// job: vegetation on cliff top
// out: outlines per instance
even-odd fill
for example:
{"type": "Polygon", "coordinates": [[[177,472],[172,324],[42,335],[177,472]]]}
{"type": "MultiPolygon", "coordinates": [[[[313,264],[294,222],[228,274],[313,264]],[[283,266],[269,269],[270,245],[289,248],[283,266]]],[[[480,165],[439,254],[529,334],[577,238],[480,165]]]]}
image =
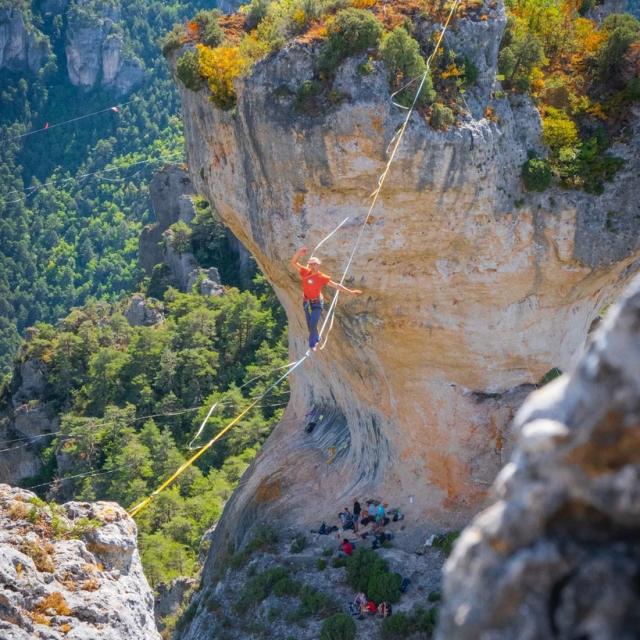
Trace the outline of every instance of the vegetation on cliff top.
{"type": "MultiPolygon", "coordinates": [[[[195,51],[183,52],[177,63],[177,76],[187,88],[198,90],[206,80],[213,102],[221,108],[230,110],[235,104],[234,78],[249,72],[256,61],[291,42],[319,44],[315,78],[300,90],[296,106],[311,113],[320,113],[325,110],[316,104],[321,100],[329,104],[339,102],[340,98],[331,87],[336,68],[348,57],[365,53],[369,59],[358,68],[364,75],[372,70],[371,61],[382,59],[389,71],[390,89],[396,90],[426,70],[425,59],[433,49],[436,33],[429,27],[445,18],[450,8],[448,3],[433,3],[416,0],[390,4],[376,0],[253,0],[234,16],[218,16],[218,24],[222,29],[222,39],[213,43],[205,41],[204,21],[202,12],[185,25],[177,25],[164,41],[164,50],[167,54],[185,45],[195,44],[195,51]]],[[[477,70],[471,61],[463,59],[445,44],[433,63],[432,70],[421,97],[421,105],[426,118],[437,112],[435,126],[445,128],[454,122],[456,114],[462,111],[462,97],[465,87],[476,81],[477,70]]],[[[482,0],[469,0],[462,3],[458,16],[464,15],[486,20],[488,13],[482,0]]],[[[414,97],[408,90],[397,98],[406,103],[414,97]]]]}
{"type": "MultiPolygon", "coordinates": [[[[606,181],[612,178],[623,162],[607,153],[612,141],[624,136],[630,105],[640,97],[640,23],[630,15],[611,15],[600,25],[586,16],[594,3],[574,0],[507,0],[508,22],[499,54],[499,77],[508,91],[531,93],[543,116],[543,141],[548,149],[548,158],[531,157],[523,167],[523,179],[527,190],[545,190],[555,176],[562,186],[600,194],[606,181]]],[[[315,116],[343,99],[332,87],[332,77],[337,66],[350,55],[365,54],[369,60],[358,67],[358,72],[372,72],[371,61],[383,60],[389,72],[390,88],[396,90],[425,71],[425,58],[433,49],[433,25],[444,18],[451,4],[414,1],[389,4],[374,0],[253,0],[234,16],[217,17],[201,12],[192,22],[176,27],[164,43],[167,52],[189,43],[196,43],[196,50],[184,52],[177,64],[178,76],[187,87],[196,90],[207,82],[213,102],[225,110],[235,106],[234,78],[248,73],[257,60],[291,42],[319,44],[315,77],[299,87],[295,108],[315,116]]],[[[448,128],[464,110],[463,91],[476,81],[478,72],[473,60],[463,59],[445,44],[435,59],[421,99],[423,112],[434,128],[448,128]]],[[[493,4],[480,1],[463,2],[457,15],[486,21],[493,4]]],[[[414,98],[411,89],[397,97],[406,104],[414,98]]],[[[490,108],[486,116],[496,118],[490,108]]]]}
{"type": "Polygon", "coordinates": [[[630,15],[612,14],[599,25],[585,14],[593,3],[572,0],[508,0],[509,19],[501,47],[499,67],[504,86],[510,91],[530,93],[539,108],[543,119],[543,140],[549,151],[548,160],[532,156],[523,167],[525,186],[531,190],[544,190],[550,183],[550,173],[554,174],[562,186],[600,193],[606,181],[612,178],[623,162],[606,152],[613,140],[625,138],[631,104],[640,98],[640,22],[630,15]]]}

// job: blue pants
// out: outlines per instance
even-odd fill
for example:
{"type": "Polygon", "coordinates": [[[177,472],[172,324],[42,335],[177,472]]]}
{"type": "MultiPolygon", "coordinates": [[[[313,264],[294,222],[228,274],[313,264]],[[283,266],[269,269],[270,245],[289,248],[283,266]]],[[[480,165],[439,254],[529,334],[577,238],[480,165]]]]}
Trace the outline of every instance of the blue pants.
{"type": "Polygon", "coordinates": [[[312,348],[316,346],[320,339],[318,332],[318,325],[323,309],[323,300],[317,300],[315,301],[304,301],[303,306],[305,312],[305,316],[309,332],[309,347],[312,348]]]}

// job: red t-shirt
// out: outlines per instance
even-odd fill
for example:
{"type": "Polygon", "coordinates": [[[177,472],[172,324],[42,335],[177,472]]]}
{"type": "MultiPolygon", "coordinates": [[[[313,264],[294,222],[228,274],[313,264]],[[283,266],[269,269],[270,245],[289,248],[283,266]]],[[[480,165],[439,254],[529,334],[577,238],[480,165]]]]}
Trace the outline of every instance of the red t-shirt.
{"type": "Polygon", "coordinates": [[[300,272],[303,288],[304,300],[312,300],[320,297],[322,289],[331,279],[331,277],[321,272],[319,272],[312,274],[311,270],[305,267],[301,267],[300,272]]]}
{"type": "Polygon", "coordinates": [[[342,544],[342,549],[345,554],[349,556],[351,556],[353,552],[353,547],[351,543],[347,542],[342,544]]]}

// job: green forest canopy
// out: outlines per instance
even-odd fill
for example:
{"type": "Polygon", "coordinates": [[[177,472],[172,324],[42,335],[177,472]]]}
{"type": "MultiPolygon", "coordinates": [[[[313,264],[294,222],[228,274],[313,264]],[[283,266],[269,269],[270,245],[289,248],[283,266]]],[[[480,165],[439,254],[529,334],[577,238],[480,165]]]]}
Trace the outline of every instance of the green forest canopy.
{"type": "MultiPolygon", "coordinates": [[[[207,3],[203,0],[160,1],[156,0],[130,0],[121,3],[121,26],[127,44],[146,66],[146,80],[128,96],[119,98],[100,88],[88,91],[70,85],[64,49],[67,14],[44,14],[24,3],[25,18],[50,39],[52,55],[38,73],[2,71],[0,75],[0,140],[0,227],[0,375],[7,374],[25,328],[42,319],[62,317],[73,307],[92,299],[113,301],[135,288],[141,277],[137,264],[137,242],[142,226],[150,221],[147,180],[167,157],[179,160],[184,152],[178,95],[157,45],[162,34],[207,3]],[[6,142],[11,138],[41,127],[47,122],[53,124],[132,100],[120,113],[110,112],[45,132],[6,142]],[[78,181],[74,176],[104,170],[109,172],[78,181]],[[48,185],[23,198],[26,187],[48,185]],[[147,164],[128,165],[150,160],[147,164]]],[[[100,11],[98,0],[85,3],[84,12],[100,11]]]]}

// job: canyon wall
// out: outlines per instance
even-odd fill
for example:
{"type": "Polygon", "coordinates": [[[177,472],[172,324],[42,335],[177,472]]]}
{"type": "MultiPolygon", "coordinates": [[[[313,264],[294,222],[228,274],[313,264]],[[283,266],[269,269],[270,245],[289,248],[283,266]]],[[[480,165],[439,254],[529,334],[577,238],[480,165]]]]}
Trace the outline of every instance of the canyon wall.
{"type": "MultiPolygon", "coordinates": [[[[519,171],[530,149],[541,151],[539,114],[527,97],[504,94],[495,78],[497,54],[506,19],[502,3],[486,3],[486,20],[470,17],[459,20],[447,37],[449,44],[472,55],[480,73],[477,86],[466,94],[470,112],[446,132],[432,129],[420,114],[414,114],[370,222],[366,227],[346,284],[364,290],[361,297],[342,296],[327,347],[311,356],[291,378],[292,397],[283,420],[263,448],[226,509],[213,541],[213,550],[239,543],[252,525],[266,518],[303,528],[332,517],[354,496],[382,498],[407,512],[407,545],[431,531],[461,526],[484,504],[488,489],[512,449],[511,417],[526,395],[553,366],[565,370],[582,347],[591,324],[640,266],[637,204],[628,195],[640,189],[640,121],[635,114],[629,143],[612,149],[627,163],[600,197],[553,188],[540,195],[523,192],[519,171]],[[305,415],[313,409],[322,416],[312,434],[305,433],[305,415]]],[[[229,113],[213,106],[206,87],[195,93],[181,86],[188,162],[195,189],[209,199],[234,234],[250,249],[288,313],[291,359],[304,355],[307,338],[298,276],[287,263],[302,243],[312,247],[348,215],[350,221],[320,250],[324,271],[339,279],[368,208],[369,198],[387,161],[387,148],[406,113],[392,106],[385,66],[375,61],[370,76],[357,73],[363,57],[350,58],[338,69],[332,89],[338,99],[312,114],[300,109],[295,97],[302,83],[313,78],[318,45],[295,43],[259,62],[248,77],[236,80],[237,107],[229,113]]]]}

